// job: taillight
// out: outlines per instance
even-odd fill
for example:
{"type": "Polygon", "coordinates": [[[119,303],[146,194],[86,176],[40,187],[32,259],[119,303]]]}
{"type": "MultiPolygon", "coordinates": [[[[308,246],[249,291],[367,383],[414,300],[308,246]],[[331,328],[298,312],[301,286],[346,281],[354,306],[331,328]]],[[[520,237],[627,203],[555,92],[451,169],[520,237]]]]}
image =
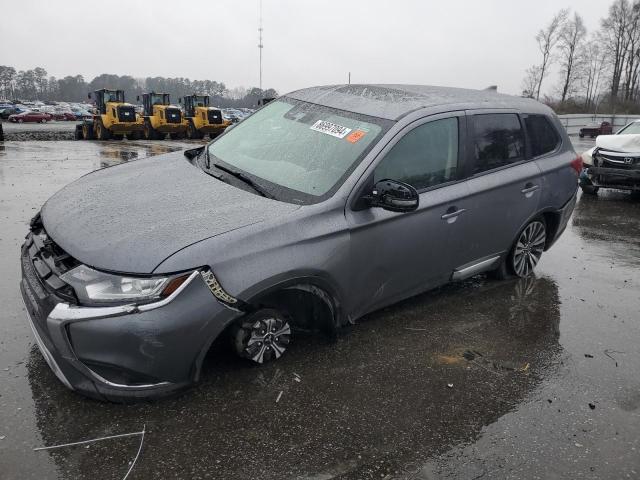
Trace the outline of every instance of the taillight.
{"type": "Polygon", "coordinates": [[[583,162],[582,158],[579,154],[575,159],[571,161],[571,166],[579,175],[582,171],[583,167],[583,162]]]}

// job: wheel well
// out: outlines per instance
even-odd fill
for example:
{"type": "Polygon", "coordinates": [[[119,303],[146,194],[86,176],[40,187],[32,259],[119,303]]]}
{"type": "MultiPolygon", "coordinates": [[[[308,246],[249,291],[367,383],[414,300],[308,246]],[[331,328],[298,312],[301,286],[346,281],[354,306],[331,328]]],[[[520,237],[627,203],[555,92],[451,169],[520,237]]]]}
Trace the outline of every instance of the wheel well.
{"type": "Polygon", "coordinates": [[[549,245],[549,241],[555,238],[560,224],[560,214],[553,212],[545,212],[540,216],[544,219],[546,228],[546,232],[545,251],[549,245]]]}
{"type": "Polygon", "coordinates": [[[296,328],[309,331],[323,331],[334,335],[337,325],[336,310],[333,299],[323,290],[315,285],[301,284],[287,287],[268,293],[251,302],[252,306],[256,309],[265,308],[272,308],[282,311],[291,317],[292,325],[296,328]]]}

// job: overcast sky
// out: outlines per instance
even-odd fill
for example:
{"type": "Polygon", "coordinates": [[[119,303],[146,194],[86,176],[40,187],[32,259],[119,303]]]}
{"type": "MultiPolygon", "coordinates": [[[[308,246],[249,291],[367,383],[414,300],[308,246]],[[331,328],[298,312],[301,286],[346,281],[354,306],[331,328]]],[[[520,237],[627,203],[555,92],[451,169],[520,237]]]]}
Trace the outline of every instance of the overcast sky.
{"type": "MultiPolygon", "coordinates": [[[[340,0],[263,0],[263,87],[274,87],[281,93],[312,85],[346,83],[349,70],[354,83],[411,83],[480,88],[496,83],[503,93],[520,93],[525,68],[540,60],[534,35],[561,7],[568,7],[579,12],[590,30],[597,29],[612,0],[437,0],[340,0]]],[[[183,0],[179,2],[163,0],[114,0],[99,2],[91,0],[2,0],[3,20],[0,27],[0,64],[26,69],[42,66],[52,75],[82,74],[87,81],[101,73],[129,74],[136,77],[163,76],[218,80],[229,86],[258,86],[258,0],[183,0]]],[[[548,90],[559,81],[555,76],[547,79],[544,90],[548,90]]]]}

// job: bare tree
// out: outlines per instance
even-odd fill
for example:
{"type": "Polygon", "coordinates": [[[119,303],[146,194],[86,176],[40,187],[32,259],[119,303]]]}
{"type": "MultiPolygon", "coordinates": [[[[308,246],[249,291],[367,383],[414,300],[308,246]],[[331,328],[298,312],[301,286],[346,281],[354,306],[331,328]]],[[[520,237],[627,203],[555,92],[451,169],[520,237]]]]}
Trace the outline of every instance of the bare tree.
{"type": "Polygon", "coordinates": [[[561,92],[561,102],[565,102],[568,94],[572,92],[575,87],[575,83],[580,72],[580,63],[582,59],[582,50],[586,33],[586,29],[582,17],[576,12],[571,19],[567,20],[563,25],[560,32],[558,43],[558,48],[560,52],[560,62],[563,81],[561,92]]]}
{"type": "Polygon", "coordinates": [[[527,69],[522,84],[522,97],[535,98],[536,94],[537,87],[539,83],[540,71],[540,66],[534,65],[527,69]]]}
{"type": "Polygon", "coordinates": [[[630,40],[628,34],[628,27],[631,17],[631,9],[628,0],[617,0],[609,7],[609,15],[602,20],[602,31],[604,43],[604,47],[610,51],[611,77],[610,93],[612,103],[618,96],[621,80],[628,52],[628,45],[630,40]]]}
{"type": "Polygon", "coordinates": [[[545,76],[548,72],[548,68],[552,62],[552,52],[558,41],[564,24],[569,13],[569,9],[562,9],[554,16],[549,24],[545,28],[541,29],[535,37],[543,57],[540,67],[538,82],[536,89],[535,98],[539,100],[541,87],[545,76]]]}
{"type": "Polygon", "coordinates": [[[598,95],[603,75],[606,67],[607,59],[607,50],[601,47],[603,43],[599,35],[595,35],[590,41],[586,43],[584,50],[584,57],[585,73],[584,78],[585,98],[585,108],[590,109],[595,106],[595,101],[598,95]]]}
{"type": "Polygon", "coordinates": [[[624,71],[623,89],[624,93],[624,100],[627,101],[633,100],[635,90],[637,86],[638,70],[640,62],[640,1],[635,0],[629,9],[630,13],[627,24],[626,35],[626,61],[624,71]]]}

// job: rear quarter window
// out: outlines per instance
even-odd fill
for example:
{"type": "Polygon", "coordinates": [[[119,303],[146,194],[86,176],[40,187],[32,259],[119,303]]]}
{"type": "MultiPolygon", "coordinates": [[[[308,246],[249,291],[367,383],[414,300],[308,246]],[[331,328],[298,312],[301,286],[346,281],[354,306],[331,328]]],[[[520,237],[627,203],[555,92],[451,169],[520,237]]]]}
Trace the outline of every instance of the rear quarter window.
{"type": "Polygon", "coordinates": [[[530,115],[524,119],[531,146],[532,156],[537,157],[552,152],[557,149],[561,141],[559,134],[548,118],[543,115],[530,115]]]}

